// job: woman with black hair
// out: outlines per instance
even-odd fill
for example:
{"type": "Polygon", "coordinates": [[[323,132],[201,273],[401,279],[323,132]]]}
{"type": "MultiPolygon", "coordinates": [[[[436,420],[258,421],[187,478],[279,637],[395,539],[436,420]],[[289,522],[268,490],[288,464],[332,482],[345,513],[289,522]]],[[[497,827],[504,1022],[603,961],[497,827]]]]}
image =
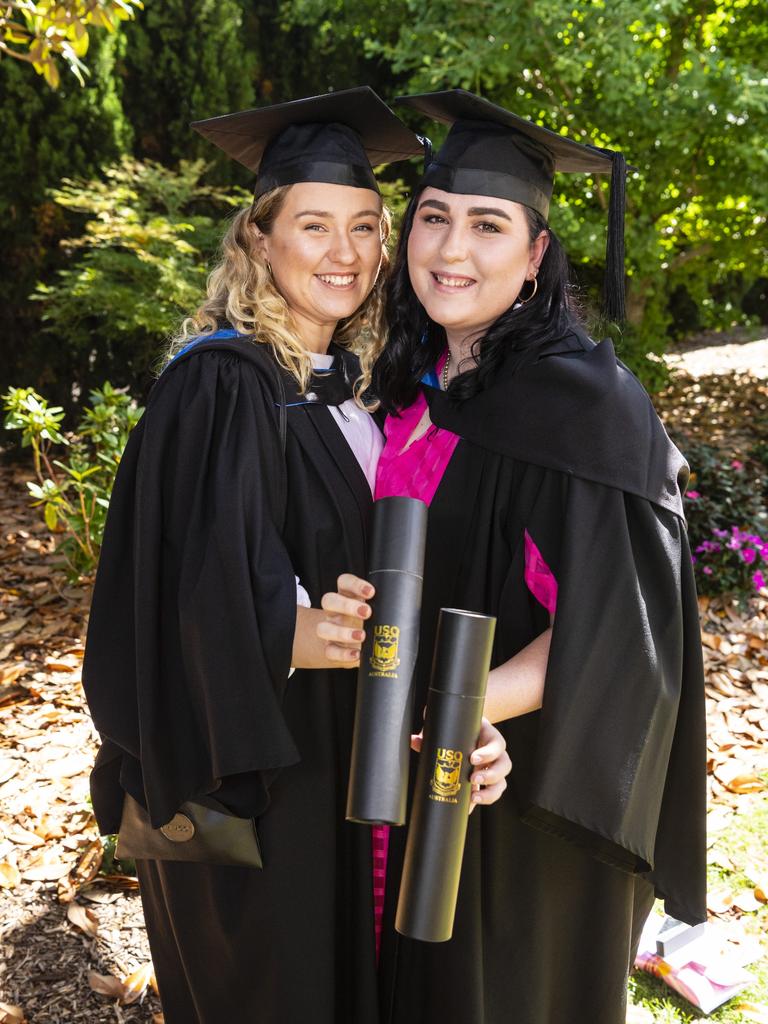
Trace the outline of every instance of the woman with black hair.
{"type": "Polygon", "coordinates": [[[452,126],[446,142],[427,170],[408,208],[389,289],[389,341],[374,370],[374,387],[388,413],[386,445],[378,466],[376,496],[411,495],[430,504],[420,662],[416,669],[417,715],[421,716],[439,607],[448,605],[494,615],[498,621],[485,713],[503,732],[514,765],[505,796],[470,819],[453,940],[436,946],[399,937],[392,927],[405,840],[398,829],[381,839],[389,845],[382,963],[383,1021],[407,1024],[624,1024],[628,972],[654,895],[665,899],[667,913],[692,924],[705,920],[705,764],[703,683],[697,605],[681,503],[688,467],[669,440],[639,382],[617,359],[610,343],[590,341],[569,298],[567,258],[546,220],[555,171],[613,171],[609,259],[614,300],[621,290],[624,163],[619,155],[572,142],[458,90],[408,99],[413,107],[452,126]]]}

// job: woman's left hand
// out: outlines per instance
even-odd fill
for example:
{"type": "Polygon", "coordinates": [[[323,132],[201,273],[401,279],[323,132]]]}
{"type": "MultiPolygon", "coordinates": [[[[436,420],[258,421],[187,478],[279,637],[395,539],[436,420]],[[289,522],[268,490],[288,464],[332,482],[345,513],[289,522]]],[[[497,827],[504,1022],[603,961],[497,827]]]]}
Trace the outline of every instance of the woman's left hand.
{"type": "MultiPolygon", "coordinates": [[[[483,718],[477,745],[470,758],[474,770],[470,778],[472,786],[470,814],[477,804],[490,805],[500,798],[507,787],[506,778],[512,770],[512,762],[506,750],[506,742],[502,734],[487,718],[483,718]]],[[[421,751],[422,734],[411,736],[411,747],[417,751],[421,751]]]]}

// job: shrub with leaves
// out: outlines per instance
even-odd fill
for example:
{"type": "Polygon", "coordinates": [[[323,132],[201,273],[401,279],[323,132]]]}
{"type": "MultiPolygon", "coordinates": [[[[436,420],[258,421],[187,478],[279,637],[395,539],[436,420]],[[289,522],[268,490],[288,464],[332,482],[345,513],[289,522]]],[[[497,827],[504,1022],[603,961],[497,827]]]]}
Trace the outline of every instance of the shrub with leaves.
{"type": "Polygon", "coordinates": [[[203,161],[182,161],[175,171],[155,163],[127,159],[106,169],[98,180],[66,179],[51,194],[57,205],[87,217],[82,235],[63,241],[72,263],[58,272],[53,282],[39,282],[33,297],[41,303],[44,330],[57,340],[55,344],[78,350],[93,379],[103,379],[117,369],[124,379],[139,380],[181,318],[195,309],[203,299],[210,262],[225,228],[225,214],[250,202],[250,195],[242,189],[226,189],[200,184],[206,166],[203,161]]]}
{"type": "Polygon", "coordinates": [[[133,17],[136,8],[143,9],[142,0],[15,0],[0,4],[0,55],[14,58],[32,65],[37,73],[43,75],[48,85],[55,89],[60,85],[60,74],[56,58],[62,59],[83,86],[88,70],[82,60],[88,49],[90,28],[104,28],[113,34],[121,22],[133,17]]]}
{"type": "Polygon", "coordinates": [[[21,446],[31,447],[36,479],[27,485],[37,507],[41,507],[47,527],[61,539],[56,549],[64,558],[70,578],[75,581],[92,574],[97,564],[114,477],[129,434],[143,411],[124,390],[115,389],[108,381],[102,388],[92,391],[75,436],[66,436],[62,429],[64,413],[60,407],[50,405],[31,388],[11,388],[3,397],[6,429],[22,430],[21,446]],[[68,454],[64,460],[53,456],[57,448],[68,454]]]}
{"type": "Polygon", "coordinates": [[[768,467],[756,458],[748,461],[727,458],[721,450],[710,445],[694,442],[685,446],[685,454],[692,468],[690,487],[685,497],[685,508],[697,582],[700,592],[711,595],[733,591],[745,595],[768,585],[768,467]]]}

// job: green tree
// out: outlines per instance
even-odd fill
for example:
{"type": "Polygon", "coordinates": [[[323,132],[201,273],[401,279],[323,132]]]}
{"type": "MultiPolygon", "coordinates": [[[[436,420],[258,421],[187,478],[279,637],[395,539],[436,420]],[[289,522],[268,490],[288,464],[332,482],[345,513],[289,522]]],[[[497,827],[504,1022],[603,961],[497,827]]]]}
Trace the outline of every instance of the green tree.
{"type": "Polygon", "coordinates": [[[82,85],[88,70],[82,59],[87,53],[89,44],[89,28],[104,28],[109,32],[115,32],[119,23],[133,17],[135,8],[143,8],[142,0],[5,0],[0,6],[0,55],[31,64],[52,88],[59,88],[60,76],[57,59],[63,60],[82,85]]]}
{"type": "MultiPolygon", "coordinates": [[[[142,19],[125,27],[126,52],[120,68],[125,113],[135,130],[135,156],[159,161],[171,167],[181,159],[203,158],[213,161],[216,150],[188,127],[191,121],[253,106],[258,60],[256,52],[245,42],[242,9],[238,0],[166,0],[149,5],[142,19]]],[[[219,181],[247,180],[247,171],[239,175],[231,162],[222,159],[217,166],[219,181]]]]}
{"type": "MultiPolygon", "coordinates": [[[[738,302],[751,283],[768,272],[765,211],[768,206],[768,169],[764,141],[768,127],[768,94],[765,88],[768,27],[760,0],[592,0],[577,5],[570,0],[475,0],[470,2],[399,0],[373,10],[361,0],[288,0],[285,16],[305,25],[314,24],[320,39],[334,35],[340,46],[353,37],[370,57],[384,60],[412,92],[463,86],[581,141],[622,149],[635,169],[628,184],[627,249],[630,324],[623,345],[638,366],[647,352],[658,353],[667,344],[676,299],[685,294],[694,302],[698,326],[723,327],[743,319],[738,302]]],[[[592,289],[599,278],[604,245],[607,181],[557,180],[552,213],[552,226],[561,235],[584,284],[592,289]]]]}
{"type": "Polygon", "coordinates": [[[64,258],[57,242],[74,228],[46,192],[66,175],[91,176],[103,164],[113,162],[131,145],[132,133],[122,114],[119,85],[114,72],[124,42],[118,34],[95,36],[89,53],[90,75],[84,88],[70,75],[55,92],[19,62],[0,59],[0,135],[3,139],[3,157],[0,161],[0,391],[19,379],[49,393],[58,404],[69,402],[69,382],[60,372],[60,351],[37,332],[37,309],[27,300],[38,279],[51,273],[64,258]]]}

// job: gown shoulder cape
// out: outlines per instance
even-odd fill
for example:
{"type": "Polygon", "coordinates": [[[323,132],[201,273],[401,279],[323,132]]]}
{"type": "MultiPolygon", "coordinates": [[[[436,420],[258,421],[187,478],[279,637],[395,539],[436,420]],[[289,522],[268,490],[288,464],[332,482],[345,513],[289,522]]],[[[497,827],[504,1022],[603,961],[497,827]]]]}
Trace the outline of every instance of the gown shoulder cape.
{"type": "MultiPolygon", "coordinates": [[[[388,1020],[412,1024],[514,1021],[518,1024],[616,1024],[623,1020],[627,970],[653,894],[665,899],[667,913],[691,924],[705,920],[705,747],[704,692],[698,609],[681,500],[688,466],[668,438],[642,386],[617,359],[610,343],[597,344],[574,332],[515,365],[510,359],[486,389],[462,403],[423,382],[432,422],[460,436],[430,507],[414,726],[418,727],[424,705],[439,607],[457,607],[497,616],[493,666],[506,662],[550,625],[550,615],[524,584],[527,533],[558,582],[557,598],[542,710],[500,723],[514,765],[504,798],[470,817],[453,940],[435,947],[385,933],[382,957],[388,1020]]],[[[392,832],[390,877],[396,880],[402,859],[402,838],[392,832]]],[[[393,917],[396,895],[388,894],[388,913],[393,917]]]]}

